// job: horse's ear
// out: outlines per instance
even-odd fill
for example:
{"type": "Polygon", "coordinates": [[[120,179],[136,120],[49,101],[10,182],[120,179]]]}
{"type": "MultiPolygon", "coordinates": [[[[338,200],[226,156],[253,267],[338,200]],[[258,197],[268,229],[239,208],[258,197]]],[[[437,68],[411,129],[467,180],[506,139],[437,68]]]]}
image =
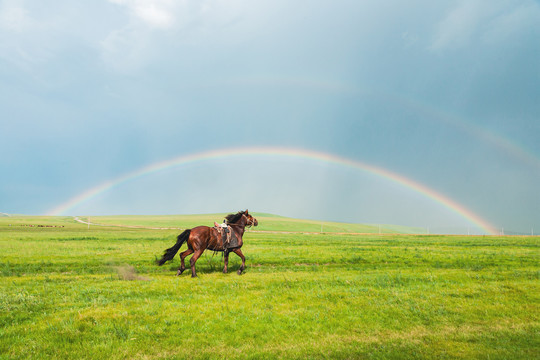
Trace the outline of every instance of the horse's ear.
{"type": "Polygon", "coordinates": [[[249,209],[246,209],[245,214],[245,215],[249,215],[248,210],[249,209]]]}

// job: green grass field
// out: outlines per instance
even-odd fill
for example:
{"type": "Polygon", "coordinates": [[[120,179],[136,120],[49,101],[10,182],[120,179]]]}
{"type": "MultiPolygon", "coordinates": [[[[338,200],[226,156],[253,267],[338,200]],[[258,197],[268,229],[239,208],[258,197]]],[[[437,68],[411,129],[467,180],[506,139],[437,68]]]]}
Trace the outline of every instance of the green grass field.
{"type": "MultiPolygon", "coordinates": [[[[354,224],[309,220],[294,219],[270,214],[258,213],[254,213],[260,224],[255,231],[305,232],[349,233],[381,233],[385,234],[390,233],[423,233],[427,230],[420,228],[386,225],[374,225],[354,224]]],[[[206,214],[204,215],[177,215],[155,216],[107,216],[81,217],[82,220],[97,224],[145,227],[170,228],[190,228],[201,224],[211,226],[214,221],[221,222],[226,214],[206,214]]]]}
{"type": "MultiPolygon", "coordinates": [[[[211,359],[216,358],[391,359],[531,359],[540,357],[540,237],[509,237],[427,236],[388,234],[377,227],[354,224],[323,223],[323,234],[319,234],[321,223],[257,214],[262,232],[245,233],[243,251],[248,261],[244,276],[235,275],[240,259],[231,253],[229,274],[221,273],[223,262],[220,254],[206,252],[197,263],[198,279],[189,278],[189,271],[179,278],[175,276],[178,259],[159,268],[153,261],[173,244],[179,231],[77,224],[71,217],[0,217],[0,359],[50,358],[67,359],[211,359]]],[[[188,227],[222,220],[216,214],[185,217],[90,217],[91,222],[112,225],[140,225],[148,227],[188,227]]]]}

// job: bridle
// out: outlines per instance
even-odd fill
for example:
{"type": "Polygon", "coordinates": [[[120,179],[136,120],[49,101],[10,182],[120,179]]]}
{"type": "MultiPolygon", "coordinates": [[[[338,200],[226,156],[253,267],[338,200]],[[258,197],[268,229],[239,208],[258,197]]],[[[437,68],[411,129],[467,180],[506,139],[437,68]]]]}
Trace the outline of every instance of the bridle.
{"type": "MultiPolygon", "coordinates": [[[[254,216],[249,215],[249,217],[244,214],[241,215],[245,217],[246,217],[246,225],[243,227],[250,227],[254,226],[255,222],[255,218],[252,217],[254,216]]],[[[228,226],[240,226],[242,225],[236,224],[228,224],[228,226]]]]}
{"type": "Polygon", "coordinates": [[[253,216],[249,215],[249,219],[245,214],[244,217],[245,215],[248,221],[246,225],[246,227],[250,227],[254,226],[255,222],[255,218],[254,220],[253,216]]]}

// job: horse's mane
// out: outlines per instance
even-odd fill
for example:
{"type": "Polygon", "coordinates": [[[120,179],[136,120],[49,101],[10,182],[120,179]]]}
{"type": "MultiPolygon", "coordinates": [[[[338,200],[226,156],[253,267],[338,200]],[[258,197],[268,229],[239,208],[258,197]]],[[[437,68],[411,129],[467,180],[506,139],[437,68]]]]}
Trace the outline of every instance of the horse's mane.
{"type": "Polygon", "coordinates": [[[238,213],[234,214],[230,214],[225,217],[226,222],[229,224],[234,224],[238,222],[241,218],[243,214],[244,216],[245,211],[239,211],[238,213]]]}

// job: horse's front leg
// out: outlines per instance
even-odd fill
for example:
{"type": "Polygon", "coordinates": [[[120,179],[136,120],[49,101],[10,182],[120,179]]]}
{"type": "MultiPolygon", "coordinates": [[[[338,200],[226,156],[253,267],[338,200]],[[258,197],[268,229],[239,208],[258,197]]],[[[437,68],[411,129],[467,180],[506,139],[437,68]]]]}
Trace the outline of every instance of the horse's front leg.
{"type": "Polygon", "coordinates": [[[242,260],[242,264],[238,271],[237,272],[238,276],[239,274],[240,276],[245,269],[245,257],[242,252],[240,248],[239,248],[232,250],[232,251],[239,256],[242,260]]]}
{"type": "Polygon", "coordinates": [[[229,255],[229,251],[225,250],[224,253],[224,266],[223,273],[227,273],[228,271],[228,263],[229,255]]]}
{"type": "Polygon", "coordinates": [[[184,271],[186,269],[185,264],[185,258],[194,252],[193,250],[188,248],[188,249],[180,254],[181,262],[181,266],[178,270],[177,272],[177,276],[181,275],[184,271]]]}

